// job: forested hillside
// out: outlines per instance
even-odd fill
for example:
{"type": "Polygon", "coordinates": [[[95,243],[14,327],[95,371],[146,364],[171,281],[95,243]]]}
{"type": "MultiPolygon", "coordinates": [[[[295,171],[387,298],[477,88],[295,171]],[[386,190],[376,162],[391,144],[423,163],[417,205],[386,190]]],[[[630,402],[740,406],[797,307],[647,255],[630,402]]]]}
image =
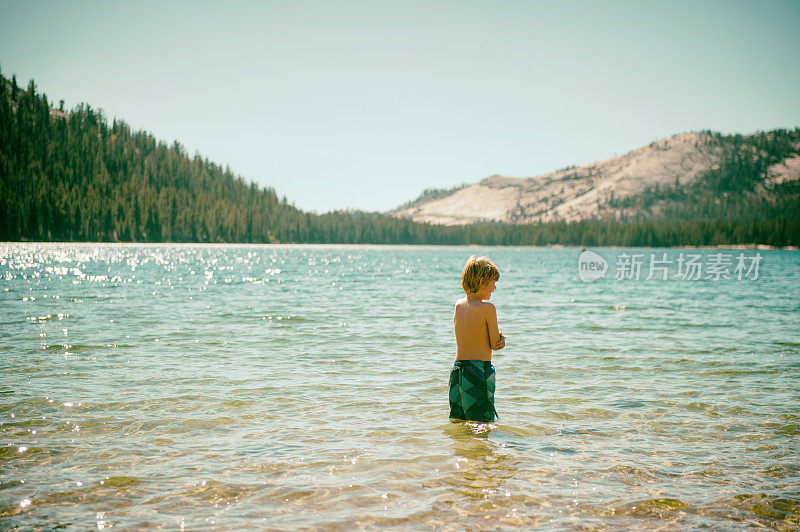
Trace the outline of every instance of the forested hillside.
{"type": "MultiPolygon", "coordinates": [[[[374,213],[338,212],[319,214],[300,211],[272,189],[260,187],[199,155],[190,156],[177,141],[168,146],[145,131],[135,131],[118,119],[109,124],[102,111],[83,104],[71,110],[53,106],[44,93],[38,93],[32,80],[25,89],[0,76],[0,240],[178,242],[284,242],[449,244],[701,245],[761,243],[779,246],[800,244],[800,191],[796,180],[770,184],[762,175],[769,159],[753,159],[732,149],[732,162],[708,175],[693,188],[657,189],[615,207],[637,215],[572,222],[555,221],[535,224],[480,223],[460,226],[442,226],[374,213]],[[767,187],[766,193],[743,195],[741,189],[754,190],[767,187]]],[[[799,135],[796,131],[775,133],[768,139],[769,149],[789,150],[799,135]]]]}
{"type": "Polygon", "coordinates": [[[24,91],[17,86],[16,79],[0,81],[0,240],[132,241],[155,242],[411,242],[435,240],[440,235],[431,228],[381,215],[355,217],[347,213],[320,215],[304,213],[276,195],[274,190],[246,182],[230,170],[197,155],[190,157],[178,142],[168,145],[145,131],[134,131],[119,119],[108,124],[103,112],[83,104],[68,112],[53,109],[45,94],[37,94],[33,80],[24,91]]]}

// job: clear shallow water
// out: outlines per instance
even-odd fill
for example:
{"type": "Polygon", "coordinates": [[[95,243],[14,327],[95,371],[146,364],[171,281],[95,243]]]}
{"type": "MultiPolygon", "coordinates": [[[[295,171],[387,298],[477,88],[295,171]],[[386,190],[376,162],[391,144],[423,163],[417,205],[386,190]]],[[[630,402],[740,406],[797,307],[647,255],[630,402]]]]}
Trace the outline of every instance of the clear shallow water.
{"type": "Polygon", "coordinates": [[[645,529],[699,527],[797,529],[800,517],[800,251],[764,251],[758,280],[613,280],[614,259],[621,253],[669,253],[675,260],[680,250],[596,250],[611,262],[610,278],[583,284],[576,276],[579,249],[433,247],[177,246],[0,244],[0,527],[257,528],[563,528],[645,529]],[[488,253],[502,271],[493,300],[508,347],[495,355],[497,424],[449,423],[446,379],[453,360],[452,305],[460,295],[460,268],[471,253],[488,253]]]}

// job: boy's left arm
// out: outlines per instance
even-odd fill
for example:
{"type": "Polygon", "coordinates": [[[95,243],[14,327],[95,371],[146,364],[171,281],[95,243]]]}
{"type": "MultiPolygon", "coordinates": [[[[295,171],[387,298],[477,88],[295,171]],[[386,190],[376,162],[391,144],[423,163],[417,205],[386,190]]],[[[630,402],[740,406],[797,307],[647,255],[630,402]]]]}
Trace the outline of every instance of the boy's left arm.
{"type": "Polygon", "coordinates": [[[490,345],[493,350],[501,350],[505,345],[505,339],[498,327],[496,309],[494,305],[490,303],[487,303],[488,314],[487,315],[487,325],[490,345]]]}

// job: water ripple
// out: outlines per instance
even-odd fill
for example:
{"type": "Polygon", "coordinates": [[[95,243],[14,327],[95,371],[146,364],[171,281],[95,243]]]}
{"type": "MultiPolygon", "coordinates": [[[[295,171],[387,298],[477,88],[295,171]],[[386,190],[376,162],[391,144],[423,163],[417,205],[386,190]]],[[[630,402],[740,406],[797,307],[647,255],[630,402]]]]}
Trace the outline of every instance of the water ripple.
{"type": "Polygon", "coordinates": [[[323,529],[600,529],[769,528],[790,530],[800,528],[800,410],[797,405],[800,352],[799,252],[767,250],[769,270],[755,282],[602,282],[584,284],[574,278],[579,249],[370,246],[244,246],[238,245],[0,244],[0,515],[6,529],[70,528],[323,529]],[[493,299],[509,346],[496,354],[498,422],[494,424],[448,422],[447,376],[453,357],[452,304],[460,295],[460,271],[467,256],[487,252],[503,272],[493,299]]]}

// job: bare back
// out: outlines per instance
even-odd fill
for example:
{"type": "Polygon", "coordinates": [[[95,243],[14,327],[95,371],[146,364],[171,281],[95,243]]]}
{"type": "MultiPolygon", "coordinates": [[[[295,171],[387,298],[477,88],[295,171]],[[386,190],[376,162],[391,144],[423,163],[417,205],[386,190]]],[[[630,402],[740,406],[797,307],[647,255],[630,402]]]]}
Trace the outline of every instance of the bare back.
{"type": "Polygon", "coordinates": [[[456,360],[476,360],[491,361],[492,347],[500,340],[500,334],[498,330],[496,312],[494,305],[490,303],[469,298],[463,298],[456,303],[454,314],[454,326],[457,345],[456,360]]]}

